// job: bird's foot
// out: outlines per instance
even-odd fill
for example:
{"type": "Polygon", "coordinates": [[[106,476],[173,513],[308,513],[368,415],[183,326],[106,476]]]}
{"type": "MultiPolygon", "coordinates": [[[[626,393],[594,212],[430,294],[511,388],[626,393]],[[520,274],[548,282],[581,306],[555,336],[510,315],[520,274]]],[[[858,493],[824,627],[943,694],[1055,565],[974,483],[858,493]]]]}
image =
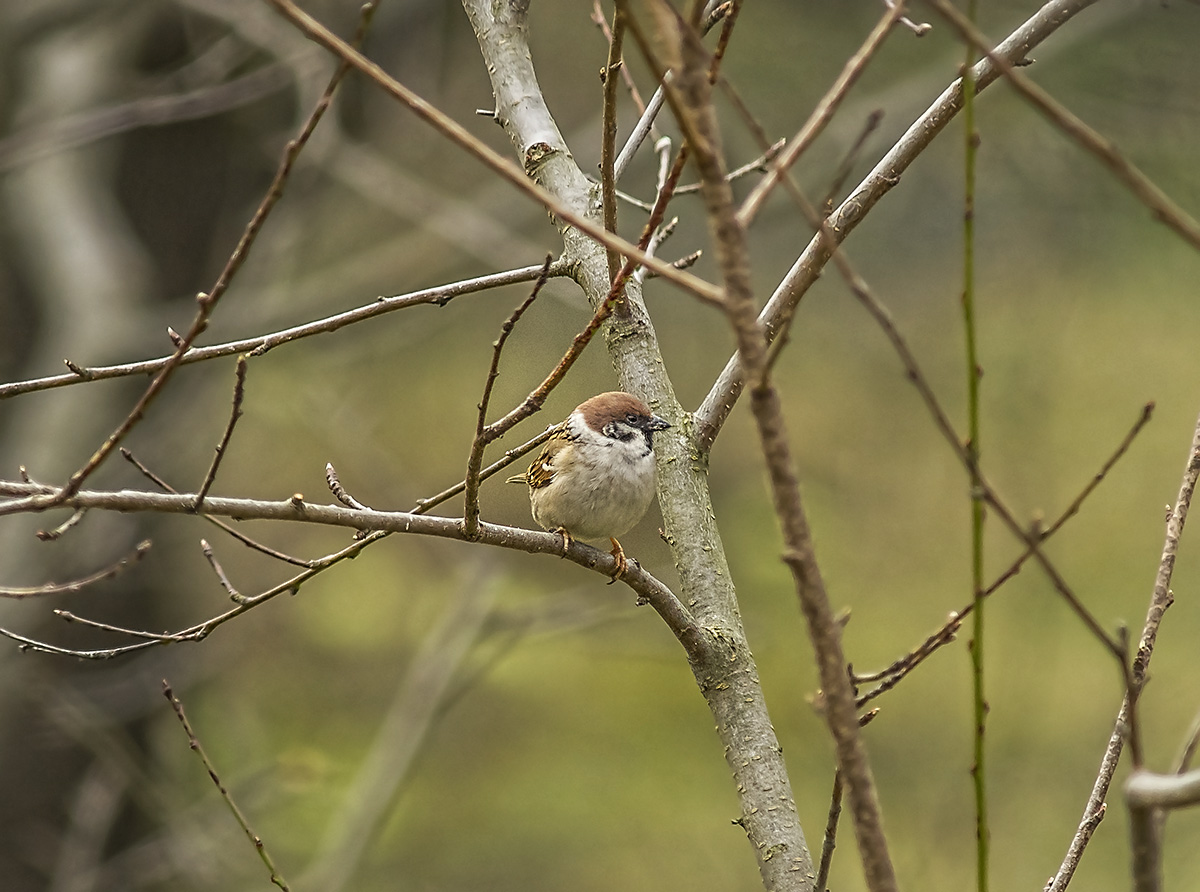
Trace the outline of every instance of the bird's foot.
{"type": "Polygon", "coordinates": [[[561,557],[565,558],[569,550],[573,540],[570,534],[565,527],[559,527],[551,532],[557,532],[562,538],[562,548],[561,557]]]}
{"type": "Polygon", "coordinates": [[[615,563],[615,567],[610,580],[610,585],[614,583],[624,576],[628,569],[628,561],[620,544],[616,538],[610,537],[610,541],[613,547],[610,553],[614,559],[615,563]]]}

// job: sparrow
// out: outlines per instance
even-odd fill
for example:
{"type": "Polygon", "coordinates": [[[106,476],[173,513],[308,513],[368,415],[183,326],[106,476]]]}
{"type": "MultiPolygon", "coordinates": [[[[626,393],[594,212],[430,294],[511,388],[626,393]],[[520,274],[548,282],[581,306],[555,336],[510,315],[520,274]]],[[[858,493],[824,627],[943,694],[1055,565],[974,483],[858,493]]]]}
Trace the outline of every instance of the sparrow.
{"type": "Polygon", "coordinates": [[[628,564],[617,538],[633,527],[644,515],[655,495],[655,463],[652,434],[672,426],[637,398],[625,392],[605,392],[582,402],[555,430],[527,471],[506,481],[528,484],[533,519],[544,528],[562,534],[564,555],[573,537],[585,539],[609,538],[616,563],[613,581],[625,574],[628,564]]]}

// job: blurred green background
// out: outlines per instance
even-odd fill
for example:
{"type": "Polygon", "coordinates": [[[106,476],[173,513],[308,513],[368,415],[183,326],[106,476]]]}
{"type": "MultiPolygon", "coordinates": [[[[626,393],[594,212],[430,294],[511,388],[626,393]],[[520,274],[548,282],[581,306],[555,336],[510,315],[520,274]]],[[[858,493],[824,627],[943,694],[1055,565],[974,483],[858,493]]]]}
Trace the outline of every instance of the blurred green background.
{"type": "MultiPolygon", "coordinates": [[[[0,873],[8,890],[265,888],[268,876],[218,797],[159,690],[169,678],[220,773],[295,890],[336,886],[309,871],[345,821],[342,809],[371,748],[403,745],[382,735],[413,674],[453,670],[409,771],[381,807],[346,889],[758,889],[713,723],[677,644],[653,612],[569,563],[445,542],[396,537],[216,631],[209,639],[102,664],[3,650],[0,691],[0,873]],[[421,650],[447,617],[472,606],[489,611],[461,662],[448,645],[421,650]]],[[[3,238],[0,242],[0,369],[7,380],[59,373],[64,355],[85,366],[158,355],[193,316],[192,294],[210,287],[328,72],[328,61],[264,6],[207,1],[80,3],[1,3],[3,238]],[[232,101],[150,127],[146,102],[258,73],[232,101]]],[[[1154,422],[1047,551],[1102,624],[1140,631],[1200,401],[1195,340],[1200,259],[1046,121],[999,84],[979,102],[978,291],[985,471],[1021,519],[1053,518],[1088,481],[1151,399],[1154,422]]],[[[831,270],[803,301],[777,373],[820,558],[834,606],[852,610],[844,646],[857,669],[879,669],[908,650],[969,599],[969,501],[964,473],[937,434],[885,339],[831,270]]],[[[271,331],[407,291],[539,261],[562,248],[543,214],[374,90],[351,78],[204,338],[205,344],[271,331]]],[[[323,465],[330,460],[353,495],[376,508],[403,509],[461,479],[493,337],[528,288],[523,285],[399,312],[251,360],[245,409],[214,494],[327,501],[323,465]]],[[[1042,889],[1072,838],[1121,699],[1117,668],[1032,566],[989,601],[986,652],[993,889],[1042,889]]],[[[1037,51],[1028,74],[1107,136],[1186,209],[1200,210],[1199,7],[1109,1],[1083,13],[1037,51]]],[[[0,584],[30,584],[89,571],[151,537],[153,552],[126,575],[54,602],[0,602],[0,624],[74,648],[125,643],[54,619],[51,607],[139,629],[183,628],[229,607],[196,542],[209,538],[234,585],[253,594],[292,574],[191,517],[92,517],[55,544],[30,536],[61,518],[7,518],[0,530],[0,584]]],[[[900,879],[905,889],[960,890],[974,885],[970,673],[965,633],[889,694],[866,734],[900,879]]],[[[831,744],[808,701],[817,686],[746,408],[738,407],[712,453],[712,498],[809,844],[819,850],[832,778],[831,744]]],[[[892,312],[957,424],[965,418],[961,318],[962,129],[951,125],[846,243],[848,255],[892,312]]],[[[875,3],[773,2],[746,4],[724,70],[773,138],[793,134],[882,11],[875,3]]],[[[853,167],[852,186],[955,75],[963,54],[938,22],[925,39],[897,30],[796,173],[811,195],[823,196],[870,111],[886,113],[853,167]]],[[[464,14],[454,4],[385,1],[367,47],[388,70],[503,152],[511,147],[486,117],[491,91],[464,14]]],[[[23,463],[37,479],[63,479],[127,412],[140,379],[50,391],[0,403],[0,445],[8,477],[23,463]]],[[[598,71],[607,49],[582,4],[540,2],[531,10],[533,56],[552,111],[585,172],[598,163],[598,71]]],[[[1149,767],[1167,771],[1200,704],[1196,548],[1186,534],[1142,712],[1149,767]]],[[[227,419],[233,360],[187,366],[127,445],[180,490],[197,486],[227,419]]],[[[733,348],[722,318],[653,280],[645,293],[682,403],[696,407],[733,348]]],[[[539,383],[589,316],[574,285],[556,280],[511,336],[493,402],[497,415],[539,383]]],[[[751,231],[757,290],[766,296],[810,237],[785,197],[775,196],[751,231]]],[[[1125,811],[1116,793],[1073,888],[1111,891],[1129,887],[1125,811]]],[[[513,445],[617,380],[601,345],[594,346],[513,445]]],[[[1188,890],[1200,872],[1197,816],[1181,811],[1166,826],[1167,887],[1188,890]]],[[[348,544],[344,531],[243,524],[244,531],[294,555],[319,556],[348,544]]],[[[653,510],[624,546],[664,582],[675,581],[653,510]]],[[[531,526],[524,493],[493,480],[483,490],[485,520],[531,526]]],[[[681,228],[661,253],[670,259],[707,246],[698,198],[676,200],[681,228]]],[[[844,826],[830,883],[835,892],[863,889],[850,826],[844,826]]],[[[1005,35],[1037,7],[1005,2],[981,10],[986,32],[1005,35]]],[[[987,576],[1001,572],[1018,550],[998,522],[988,521],[987,576]]],[[[731,164],[751,160],[758,150],[728,108],[722,108],[731,164]]],[[[356,4],[327,2],[309,7],[343,34],[352,32],[356,4]]],[[[96,486],[145,486],[135,470],[115,459],[95,479],[96,486]]],[[[642,157],[622,188],[648,198],[655,165],[642,157]]],[[[634,235],[644,217],[625,206],[621,226],[634,235]]],[[[646,96],[645,65],[629,60],[646,96]]],[[[623,98],[623,133],[635,117],[623,98]]]]}

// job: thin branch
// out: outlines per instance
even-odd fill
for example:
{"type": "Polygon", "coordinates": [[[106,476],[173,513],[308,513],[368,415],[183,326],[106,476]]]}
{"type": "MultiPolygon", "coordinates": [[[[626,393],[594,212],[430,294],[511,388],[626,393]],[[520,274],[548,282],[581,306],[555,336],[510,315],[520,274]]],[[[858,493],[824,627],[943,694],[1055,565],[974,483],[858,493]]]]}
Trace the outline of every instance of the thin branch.
{"type": "MultiPolygon", "coordinates": [[[[752,407],[784,541],[783,559],[791,571],[817,661],[825,706],[824,715],[836,747],[838,764],[848,787],[854,825],[868,888],[875,892],[893,892],[898,886],[882,827],[881,811],[867,756],[859,734],[858,718],[837,627],[822,578],[800,493],[778,393],[767,374],[767,342],[757,321],[744,227],[738,222],[721,152],[720,135],[713,106],[708,55],[695,31],[678,21],[669,37],[681,63],[667,92],[669,101],[696,159],[711,236],[724,285],[727,315],[751,383],[752,407]]],[[[645,55],[654,63],[649,39],[631,19],[631,27],[645,55]]],[[[773,879],[760,859],[760,871],[768,888],[773,879]]],[[[665,5],[658,10],[665,19],[673,10],[665,5]]]]}
{"type": "Polygon", "coordinates": [[[475,137],[459,124],[390,76],[381,68],[335,35],[289,0],[266,0],[309,37],[367,76],[370,80],[406,106],[450,141],[462,148],[519,190],[546,208],[558,218],[596,241],[652,268],[663,278],[700,298],[715,302],[721,299],[720,291],[708,282],[655,259],[646,257],[645,253],[630,243],[614,235],[540,186],[531,179],[557,149],[544,142],[525,147],[524,170],[475,137]]]}
{"type": "Polygon", "coordinates": [[[857,51],[848,59],[838,77],[817,104],[802,127],[788,143],[782,154],[771,167],[767,175],[744,200],[737,214],[738,223],[746,229],[750,226],[772,190],[825,128],[844,99],[903,12],[903,2],[890,5],[857,51]]]}
{"type": "Polygon", "coordinates": [[[86,514],[86,511],[78,510],[71,514],[69,518],[61,524],[53,529],[49,530],[40,529],[35,534],[38,539],[42,541],[52,541],[56,540],[80,523],[86,514]]]}
{"type": "MultiPolygon", "coordinates": [[[[238,243],[209,292],[197,295],[197,312],[186,334],[182,336],[175,352],[158,373],[126,417],[84,465],[74,472],[60,492],[60,498],[74,494],[142,418],[152,402],[165,387],[184,355],[196,339],[207,327],[210,318],[250,251],[268,217],[280,199],[296,159],[306,144],[331,103],[334,92],[349,70],[347,64],[340,64],[297,137],[290,141],[266,194],[245,229],[238,243]]],[[[368,3],[362,7],[362,33],[373,14],[374,4],[368,3]]]]}
{"type": "MultiPolygon", "coordinates": [[[[557,425],[551,425],[540,434],[520,445],[505,452],[501,459],[481,471],[478,476],[480,483],[507,467],[522,456],[527,454],[550,438],[557,428],[557,425]]],[[[434,507],[465,491],[466,481],[464,480],[430,498],[418,500],[412,513],[422,514],[434,507]]],[[[348,505],[352,507],[363,508],[363,505],[348,505]]]]}
{"type": "MultiPolygon", "coordinates": [[[[772,170],[772,164],[787,143],[785,139],[780,139],[763,151],[757,158],[730,171],[726,174],[726,178],[730,183],[756,172],[767,172],[772,170]]],[[[700,191],[702,187],[700,183],[690,183],[677,187],[675,194],[680,195],[696,193],[700,191]]]]}
{"type": "MultiPolygon", "coordinates": [[[[466,541],[460,520],[408,512],[382,512],[308,503],[301,497],[272,501],[210,497],[205,504],[206,514],[242,520],[292,521],[370,531],[371,535],[322,560],[316,566],[258,596],[251,597],[224,614],[169,636],[140,633],[151,640],[138,645],[94,651],[72,651],[32,640],[0,628],[0,633],[33,649],[93,659],[103,659],[162,643],[202,640],[218,626],[283,592],[293,592],[304,582],[332,564],[353,556],[386,533],[403,533],[466,541]]],[[[482,523],[473,541],[498,548],[562,557],[586,569],[610,577],[617,566],[614,558],[608,553],[574,540],[564,555],[562,538],[553,533],[482,523]]],[[[61,496],[58,501],[71,507],[85,507],[124,512],[146,512],[188,514],[195,495],[123,491],[81,491],[65,498],[52,487],[0,480],[0,495],[40,494],[61,496]]],[[[657,611],[692,657],[705,652],[710,640],[689,612],[666,586],[634,563],[620,580],[657,611]]]]}
{"type": "Polygon", "coordinates": [[[854,685],[874,681],[880,682],[876,687],[865,693],[856,696],[856,706],[860,708],[893,688],[937,650],[955,639],[964,617],[963,612],[951,614],[947,622],[912,651],[905,655],[881,672],[867,675],[851,675],[854,685]]]}
{"type": "MultiPolygon", "coordinates": [[[[401,309],[419,305],[444,306],[457,297],[507,285],[534,281],[542,273],[543,265],[538,264],[395,296],[381,297],[366,305],[276,332],[205,347],[192,347],[180,361],[181,365],[244,353],[259,356],[280,345],[315,335],[334,332],[343,327],[401,309]]],[[[173,358],[168,356],[144,361],[119,365],[81,368],[83,375],[65,374],[4,384],[0,384],[0,399],[89,381],[157,373],[173,358]]],[[[550,277],[569,276],[569,264],[560,259],[551,265],[550,277]]]]}
{"type": "MultiPolygon", "coordinates": [[[[921,37],[928,33],[932,30],[932,25],[925,22],[921,23],[917,23],[907,17],[902,15],[899,19],[899,23],[910,29],[916,37],[921,37]]],[[[883,0],[886,6],[891,7],[895,4],[896,0],[883,0]]]]}
{"type": "Polygon", "coordinates": [[[928,1],[958,33],[960,38],[980,52],[995,65],[1016,91],[1032,104],[1058,128],[1105,165],[1116,178],[1143,204],[1151,211],[1154,218],[1174,231],[1194,248],[1200,250],[1200,224],[1178,205],[1119,151],[1111,141],[1099,134],[1022,73],[1014,69],[1009,61],[990,49],[991,43],[973,24],[945,0],[928,1]]]}
{"type": "Polygon", "coordinates": [[[333,495],[344,505],[355,510],[373,510],[367,505],[359,501],[348,492],[342,484],[338,475],[332,463],[326,463],[326,482],[333,495]]]}
{"type": "MultiPolygon", "coordinates": [[[[951,614],[945,623],[918,646],[886,668],[874,673],[853,675],[855,684],[886,680],[884,684],[858,697],[860,706],[890,689],[937,648],[952,641],[964,618],[975,609],[974,599],[951,614]]],[[[1106,477],[1119,459],[1125,455],[1133,441],[1151,419],[1155,404],[1151,402],[1144,406],[1137,420],[1111,454],[1079,493],[1048,528],[1037,532],[1038,542],[1044,542],[1062,528],[1066,521],[1077,514],[1083,503],[1106,477]]],[[[990,596],[1016,574],[1034,552],[1027,547],[1016,560],[982,592],[985,597],[990,596]]]]}
{"type": "Polygon", "coordinates": [[[826,892],[829,873],[836,844],[836,838],[842,809],[843,795],[843,782],[840,770],[835,769],[834,778],[818,870],[814,888],[815,892],[826,892]]]}
{"type": "MultiPolygon", "coordinates": [[[[645,251],[664,217],[666,209],[673,195],[674,188],[687,157],[686,145],[680,152],[664,187],[659,192],[649,218],[644,226],[635,255],[629,255],[612,282],[608,293],[585,328],[576,336],[556,367],[521,404],[485,428],[483,434],[490,442],[497,439],[517,424],[540,409],[551,391],[556,387],[623,298],[626,283],[639,267],[638,256],[646,256],[645,251]]],[[[656,259],[654,269],[662,262],[656,259]]]]}
{"type": "Polygon", "coordinates": [[[661,85],[652,96],[650,100],[614,163],[614,180],[618,183],[626,171],[634,156],[654,126],[654,122],[665,101],[665,93],[661,85]]]}
{"type": "MultiPolygon", "coordinates": [[[[1170,584],[1179,543],[1200,472],[1200,417],[1198,419],[1176,502],[1167,519],[1166,535],[1149,607],[1132,668],[1135,684],[1140,686],[1144,682],[1163,616],[1173,602],[1170,584]]],[[[1046,892],[1064,892],[1091,838],[1092,832],[1102,816],[1109,789],[1119,761],[1131,720],[1131,704],[1137,692],[1129,689],[1119,711],[1078,829],[1057,872],[1047,885],[1046,892]]]]}
{"type": "MultiPolygon", "coordinates": [[[[493,388],[499,373],[499,363],[506,341],[517,323],[536,299],[547,279],[544,273],[537,281],[530,294],[513,312],[502,325],[500,335],[494,343],[492,358],[478,409],[476,430],[470,450],[464,482],[464,512],[463,517],[464,531],[469,539],[478,528],[480,511],[479,500],[480,472],[484,452],[487,446],[506,431],[487,425],[486,419],[493,388]]],[[[549,268],[551,257],[547,255],[545,269],[549,268]]]]}
{"type": "Polygon", "coordinates": [[[237,821],[242,830],[253,846],[269,872],[271,882],[285,892],[289,892],[289,887],[276,867],[270,854],[262,840],[251,828],[246,818],[219,777],[214,766],[197,737],[186,716],[182,703],[174,694],[168,682],[164,679],[162,683],[164,695],[171,705],[188,738],[190,749],[197,754],[217,789],[237,821]]]}
{"type": "MultiPolygon", "coordinates": [[[[613,24],[610,33],[608,59],[600,74],[603,87],[602,100],[602,128],[600,173],[601,177],[602,209],[604,228],[611,233],[617,234],[616,178],[614,173],[615,143],[617,130],[616,107],[618,80],[616,76],[618,70],[623,70],[622,49],[625,30],[625,19],[618,7],[614,12],[613,24]]],[[[609,280],[614,281],[622,264],[621,256],[610,247],[606,247],[609,280]]]]}
{"type": "MultiPolygon", "coordinates": [[[[998,494],[978,469],[971,452],[970,441],[960,438],[908,345],[885,306],[874,296],[867,284],[853,269],[840,248],[834,247],[831,257],[854,295],[882,329],[902,362],[909,380],[916,388],[939,431],[970,476],[978,497],[994,510],[1003,523],[1017,539],[1023,543],[1042,567],[1055,589],[1082,622],[1118,661],[1129,685],[1133,679],[1122,644],[1107,632],[1086,608],[1041,549],[1039,536],[1024,529],[998,494]]],[[[813,223],[819,227],[821,237],[833,238],[828,221],[821,219],[789,180],[787,185],[813,223]]]]}
{"type": "Polygon", "coordinates": [[[238,357],[236,365],[235,380],[230,416],[222,436],[215,449],[214,457],[198,491],[195,509],[196,513],[201,513],[204,499],[213,483],[237,422],[242,415],[242,406],[244,398],[247,363],[246,353],[238,357]]]}
{"type": "MultiPolygon", "coordinates": [[[[306,568],[314,565],[313,561],[292,556],[262,544],[217,518],[206,515],[201,515],[209,522],[253,550],[286,563],[306,568]]],[[[132,454],[127,448],[121,447],[120,454],[146,477],[166,492],[178,494],[177,490],[152,471],[132,454]]]]}
{"type": "MultiPolygon", "coordinates": [[[[1137,692],[1140,682],[1136,661],[1130,665],[1124,639],[1114,639],[1100,625],[1073,592],[1040,548],[1038,536],[1024,530],[993,489],[976,469],[972,477],[980,497],[993,508],[1010,531],[1024,542],[1047,574],[1058,593],[1118,662],[1128,694],[1122,709],[1123,727],[1128,737],[1135,764],[1141,765],[1139,725],[1136,712],[1137,692]]],[[[855,295],[882,327],[904,364],[909,378],[913,382],[934,419],[935,424],[970,473],[972,468],[969,446],[960,439],[887,311],[873,296],[863,280],[853,270],[838,247],[829,223],[818,216],[789,177],[784,177],[784,183],[811,223],[819,229],[818,235],[831,245],[830,255],[855,295]]],[[[761,386],[757,386],[751,391],[756,399],[761,386]]],[[[1090,822],[1087,814],[1080,830],[1090,822]]]]}
{"type": "MultiPolygon", "coordinates": [[[[844,241],[880,200],[899,182],[905,170],[949,123],[961,107],[961,80],[955,80],[900,138],[874,168],[828,218],[832,242],[819,232],[814,235],[757,317],[770,342],[786,334],[797,305],[822,272],[834,247],[844,241]]],[[[696,452],[707,456],[718,433],[734,407],[745,385],[740,357],[735,352],[693,416],[693,439],[696,452]]],[[[996,56],[1012,64],[1021,61],[1035,47],[1095,0],[1050,0],[996,48],[996,56]]],[[[985,88],[1001,76],[998,67],[989,59],[983,59],[973,67],[977,91],[985,88]]]]}
{"type": "MultiPolygon", "coordinates": [[[[654,122],[664,103],[666,97],[663,85],[672,77],[668,72],[647,105],[618,156],[614,166],[614,180],[619,182],[636,152],[647,137],[655,131],[654,122]]],[[[705,7],[702,33],[706,34],[729,13],[733,3],[710,0],[705,7]]]]}
{"type": "MultiPolygon", "coordinates": [[[[646,105],[631,75],[628,70],[627,66],[621,65],[619,69],[622,79],[631,98],[640,115],[645,112],[646,105]]],[[[598,27],[607,43],[611,47],[613,40],[613,32],[609,27],[601,5],[600,0],[593,0],[591,20],[598,27]]]]}
{"type": "MultiPolygon", "coordinates": [[[[828,879],[836,844],[836,840],[842,808],[844,787],[840,769],[835,768],[833,785],[817,875],[813,892],[826,892],[828,879]]],[[[879,714],[876,708],[859,717],[859,726],[864,727],[879,714]]]]}
{"type": "MultiPolygon", "coordinates": [[[[1075,498],[1050,526],[1038,534],[1039,541],[1043,541],[1053,535],[1072,517],[1077,514],[1084,501],[1099,485],[1132,444],[1133,441],[1151,419],[1155,406],[1154,400],[1144,405],[1137,420],[1099,470],[1075,498]]],[[[1033,552],[1027,547],[999,577],[989,585],[984,594],[989,595],[1011,578],[1017,574],[1033,552]]]]}
{"type": "Polygon", "coordinates": [[[15,599],[33,598],[46,595],[74,593],[101,581],[115,577],[142,559],[152,546],[150,540],[144,540],[136,546],[133,552],[105,568],[81,578],[63,583],[48,582],[38,586],[26,587],[0,586],[0,597],[15,599]]]}
{"type": "Polygon", "coordinates": [[[868,139],[878,128],[883,119],[884,112],[877,108],[868,115],[857,137],[843,156],[830,182],[820,206],[826,217],[832,211],[834,198],[841,193],[846,181],[857,164],[868,139]]]}
{"type": "Polygon", "coordinates": [[[232,585],[218,560],[210,544],[205,540],[201,538],[200,543],[203,555],[209,563],[220,584],[225,590],[234,603],[244,603],[245,597],[232,585]]]}
{"type": "Polygon", "coordinates": [[[1200,747],[1200,713],[1193,720],[1184,744],[1173,766],[1174,773],[1182,774],[1189,769],[1198,747],[1200,747]]]}

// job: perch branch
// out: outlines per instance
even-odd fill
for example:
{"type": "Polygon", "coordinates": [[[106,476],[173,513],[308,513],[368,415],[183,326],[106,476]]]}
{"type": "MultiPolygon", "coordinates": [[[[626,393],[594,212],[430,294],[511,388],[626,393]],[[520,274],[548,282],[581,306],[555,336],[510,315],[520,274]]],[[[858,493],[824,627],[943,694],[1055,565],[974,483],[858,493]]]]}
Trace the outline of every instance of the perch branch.
{"type": "MultiPolygon", "coordinates": [[[[210,497],[205,504],[205,514],[241,520],[268,520],[302,522],[364,530],[374,534],[403,533],[466,541],[460,520],[412,513],[357,510],[338,506],[311,504],[298,495],[282,501],[272,501],[210,497]]],[[[189,514],[196,494],[172,494],[135,491],[83,491],[63,497],[60,490],[43,485],[0,481],[0,495],[39,494],[57,496],[60,504],[117,511],[189,514]]],[[[589,570],[611,577],[617,565],[612,555],[577,541],[571,543],[564,556],[562,538],[552,533],[481,523],[475,541],[487,545],[534,554],[561,556],[589,570]]],[[[660,614],[693,658],[703,653],[709,640],[688,611],[665,585],[632,562],[622,581],[660,614]]],[[[322,568],[314,568],[260,596],[250,597],[225,614],[171,636],[145,633],[149,644],[202,640],[217,626],[284,591],[292,591],[322,568]]],[[[1,633],[31,648],[89,658],[108,658],[133,648],[75,652],[40,644],[3,629],[1,633]]],[[[322,562],[326,565],[356,554],[374,539],[368,537],[322,562]]]]}

